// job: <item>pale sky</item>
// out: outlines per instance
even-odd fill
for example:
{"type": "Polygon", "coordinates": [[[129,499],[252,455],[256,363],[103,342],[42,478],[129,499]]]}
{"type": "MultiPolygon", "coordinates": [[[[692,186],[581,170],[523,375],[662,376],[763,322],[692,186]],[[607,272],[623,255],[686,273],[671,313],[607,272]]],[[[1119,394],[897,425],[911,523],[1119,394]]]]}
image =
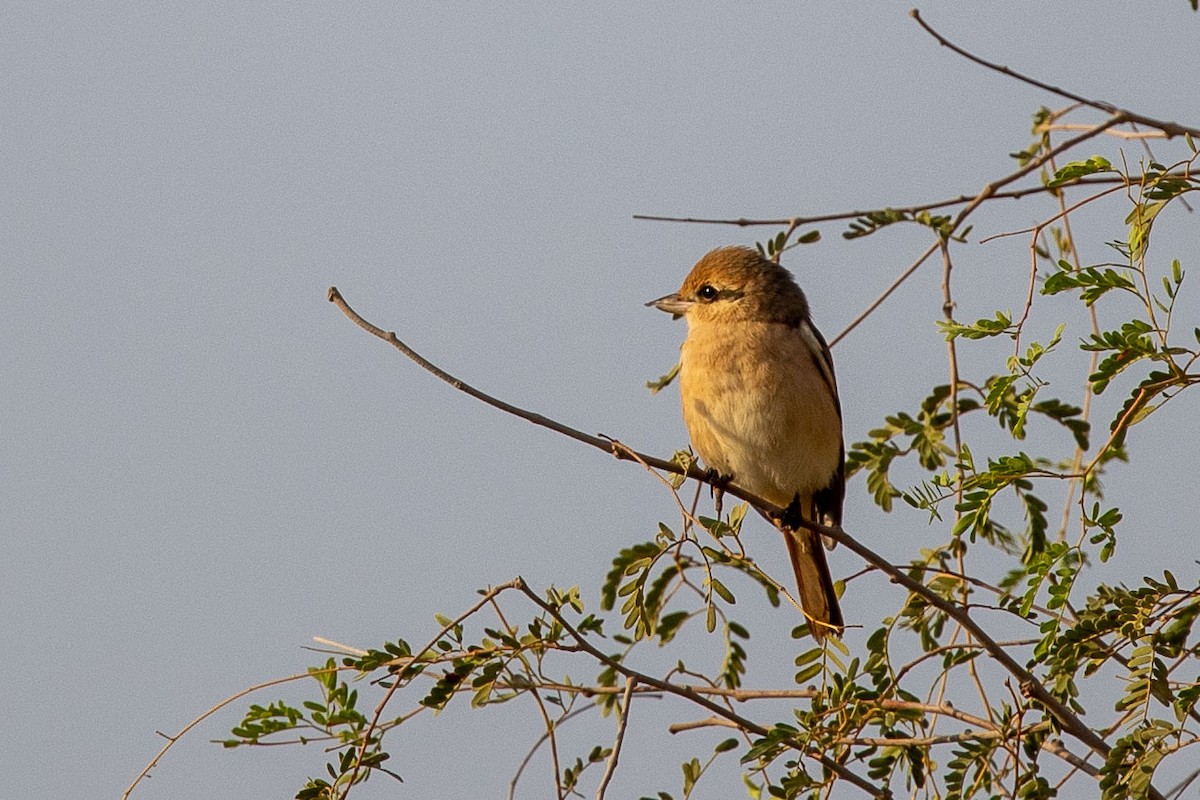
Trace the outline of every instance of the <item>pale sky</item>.
{"type": "MultiPolygon", "coordinates": [[[[632,214],[775,217],[902,205],[972,193],[1012,169],[1037,107],[1066,102],[963,61],[922,33],[902,3],[771,4],[385,3],[11,3],[0,9],[0,263],[5,271],[0,306],[0,622],[9,698],[0,719],[6,797],[117,798],[170,734],[229,693],[321,661],[303,648],[319,635],[361,647],[432,635],[434,612],[454,615],[474,601],[476,589],[523,575],[533,587],[580,585],[592,609],[611,556],[675,518],[671,499],[649,475],[456,394],[351,325],[325,298],[332,284],[362,313],[462,379],[504,399],[665,457],[687,443],[674,388],[654,398],[642,385],[671,367],[685,329],[642,303],[674,290],[694,261],[715,245],[763,241],[777,230],[635,222],[632,214]]],[[[1047,81],[1151,115],[1196,124],[1195,16],[1184,1],[953,4],[922,4],[923,17],[960,45],[1047,81]]],[[[889,413],[914,407],[945,371],[937,266],[930,264],[835,350],[848,442],[861,439],[889,413]]],[[[1195,440],[1182,435],[1198,405],[1186,397],[1131,437],[1133,465],[1112,475],[1112,502],[1136,521],[1105,579],[1175,568],[1194,580],[1195,440]]],[[[539,730],[531,705],[425,718],[390,739],[402,786],[377,777],[354,797],[499,797],[539,730]]],[[[290,797],[324,763],[317,747],[225,751],[216,745],[245,710],[245,702],[215,716],[176,747],[134,798],[290,797]]],[[[837,224],[784,260],[807,291],[817,325],[833,337],[929,244],[914,226],[846,243],[837,224]]],[[[1027,227],[1053,212],[1047,202],[986,208],[956,263],[961,319],[1020,308],[1029,266],[1024,236],[978,245],[980,236],[1027,227]]],[[[679,761],[709,752],[718,734],[667,735],[665,722],[699,715],[661,701],[634,731],[610,797],[679,791],[679,761]]],[[[849,485],[845,528],[899,562],[945,538],[906,506],[888,517],[873,507],[860,476],[849,485]]],[[[754,685],[790,683],[794,617],[747,597],[754,685]]],[[[1196,271],[1196,221],[1177,212],[1157,254],[1196,271]]],[[[842,607],[869,630],[895,599],[851,587],[842,607]]],[[[1097,216],[1088,260],[1104,260],[1125,212],[1117,205],[1097,216]]],[[[762,562],[783,554],[778,537],[755,520],[745,538],[762,562]]],[[[697,798],[745,796],[735,768],[698,788],[697,798]]],[[[612,737],[610,723],[580,723],[571,758],[612,737]]],[[[520,797],[551,794],[545,758],[529,766],[520,797]]],[[[1144,157],[1138,145],[1094,142],[1111,159],[1144,157]]],[[[843,577],[862,565],[838,550],[832,568],[843,577]]],[[[1050,305],[1034,319],[1044,338],[1058,321],[1050,305]]],[[[1078,403],[1081,374],[1054,388],[1078,403]]],[[[281,689],[253,699],[301,698],[281,689]]],[[[1183,145],[1159,144],[1168,163],[1183,145]]]]}

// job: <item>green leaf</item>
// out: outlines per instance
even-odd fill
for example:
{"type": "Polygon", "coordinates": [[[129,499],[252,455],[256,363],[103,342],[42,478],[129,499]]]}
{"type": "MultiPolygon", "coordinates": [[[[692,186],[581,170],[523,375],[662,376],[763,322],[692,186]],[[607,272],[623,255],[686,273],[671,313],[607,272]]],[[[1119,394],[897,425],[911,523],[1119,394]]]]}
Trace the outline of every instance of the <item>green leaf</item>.
{"type": "Polygon", "coordinates": [[[720,581],[714,577],[710,580],[710,585],[713,591],[717,593],[722,599],[731,604],[735,604],[736,600],[731,591],[720,581]]]}
{"type": "Polygon", "coordinates": [[[824,667],[819,663],[815,663],[797,672],[794,679],[794,683],[802,684],[821,673],[824,667]]]}
{"type": "Polygon", "coordinates": [[[941,320],[936,323],[938,327],[944,334],[947,341],[952,341],[959,337],[975,340],[1002,335],[1015,336],[1017,332],[1010,315],[997,311],[994,319],[984,318],[968,324],[941,320]]]}
{"type": "Polygon", "coordinates": [[[1057,170],[1054,176],[1046,185],[1052,188],[1077,180],[1082,177],[1094,174],[1113,171],[1111,164],[1108,160],[1098,155],[1094,155],[1083,161],[1070,162],[1057,170]]]}
{"type": "Polygon", "coordinates": [[[1040,291],[1044,295],[1053,295],[1072,290],[1080,290],[1080,298],[1088,307],[1109,291],[1122,290],[1136,293],[1132,278],[1109,267],[1087,267],[1077,270],[1069,262],[1059,261],[1059,270],[1047,276],[1040,291]]]}

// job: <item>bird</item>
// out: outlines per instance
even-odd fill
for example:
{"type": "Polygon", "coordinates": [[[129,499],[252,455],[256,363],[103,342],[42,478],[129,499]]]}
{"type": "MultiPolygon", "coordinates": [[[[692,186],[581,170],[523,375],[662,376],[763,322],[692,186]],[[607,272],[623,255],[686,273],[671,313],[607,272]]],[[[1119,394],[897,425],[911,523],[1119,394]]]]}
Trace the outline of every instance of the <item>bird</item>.
{"type": "Polygon", "coordinates": [[[799,600],[815,641],[822,642],[827,634],[841,635],[844,622],[820,535],[799,525],[798,516],[840,529],[845,492],[845,476],[842,416],[832,358],[826,341],[812,322],[807,298],[789,271],[752,248],[732,246],[711,250],[694,265],[678,291],[645,304],[687,320],[687,334],[681,348],[679,382],[683,416],[694,451],[710,471],[786,511],[776,524],[783,533],[797,583],[799,600]]]}

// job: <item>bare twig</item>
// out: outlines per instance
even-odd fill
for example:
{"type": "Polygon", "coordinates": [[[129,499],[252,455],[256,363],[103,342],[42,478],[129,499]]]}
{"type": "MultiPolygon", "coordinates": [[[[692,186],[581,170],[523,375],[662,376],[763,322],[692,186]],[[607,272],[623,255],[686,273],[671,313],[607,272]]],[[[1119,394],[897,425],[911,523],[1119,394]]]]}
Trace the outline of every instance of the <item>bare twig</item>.
{"type": "MultiPolygon", "coordinates": [[[[520,779],[525,769],[543,743],[550,739],[551,734],[547,730],[534,744],[526,754],[509,784],[508,800],[513,800],[520,779]]],[[[562,718],[560,725],[594,708],[596,704],[593,702],[571,712],[562,718]]]]}
{"type": "Polygon", "coordinates": [[[634,677],[628,675],[621,703],[618,709],[618,724],[612,751],[607,763],[606,768],[596,792],[596,800],[603,800],[606,790],[618,764],[619,756],[622,747],[628,719],[631,708],[631,700],[637,681],[634,677]]]}
{"type": "Polygon", "coordinates": [[[949,225],[939,233],[939,238],[876,299],[830,342],[831,347],[836,344],[872,313],[936,251],[944,240],[948,240],[980,205],[994,196],[998,190],[1034,171],[1062,152],[1068,151],[1108,129],[1128,120],[1118,113],[1108,120],[1093,127],[1088,131],[1061,144],[1006,176],[988,184],[960,211],[949,225]]]}
{"type": "Polygon", "coordinates": [[[357,648],[323,637],[313,635],[312,639],[319,644],[324,645],[333,650],[318,650],[318,652],[333,653],[344,655],[348,655],[360,658],[367,656],[370,652],[357,648]]]}
{"type": "Polygon", "coordinates": [[[1188,134],[1200,137],[1200,128],[1195,128],[1177,123],[1156,119],[1128,111],[1108,102],[1093,100],[1022,74],[1006,66],[1000,65],[982,58],[960,47],[944,37],[924,20],[917,9],[912,9],[909,14],[924,30],[936,39],[938,43],[974,63],[1027,84],[1114,116],[1122,116],[1125,121],[1134,122],[1163,131],[1168,138],[1188,134]]]}
{"type": "Polygon", "coordinates": [[[940,242],[935,241],[870,304],[835,336],[828,342],[831,348],[835,346],[878,308],[901,285],[911,277],[924,262],[938,250],[940,242]]]}
{"type": "MultiPolygon", "coordinates": [[[[1147,131],[1133,131],[1109,130],[1106,135],[1129,140],[1143,140],[1153,138],[1171,138],[1164,132],[1159,130],[1147,131]]],[[[1033,132],[1042,133],[1061,131],[1084,130],[1091,126],[1085,123],[1055,123],[1036,126],[1033,132]]]]}
{"type": "MultiPolygon", "coordinates": [[[[636,214],[632,217],[637,220],[746,227],[803,225],[856,219],[882,213],[893,212],[912,214],[964,205],[973,201],[977,195],[964,195],[931,202],[815,215],[773,218],[709,218],[682,216],[636,214]]],[[[1020,199],[1032,195],[1053,193],[1058,189],[1094,185],[1124,184],[1124,178],[1113,176],[1086,176],[1054,187],[1048,187],[1043,184],[995,192],[988,199],[1020,199]]],[[[1170,173],[1171,177],[1186,178],[1186,173],[1170,173]]],[[[1142,176],[1134,176],[1129,179],[1136,184],[1142,176]]]]}
{"type": "MultiPolygon", "coordinates": [[[[613,439],[590,435],[549,418],[498,399],[479,390],[456,378],[428,361],[398,338],[394,332],[382,330],[366,320],[350,307],[334,286],[328,290],[328,299],[359,327],[390,344],[419,366],[453,387],[499,410],[609,453],[621,460],[637,460],[655,468],[711,484],[706,471],[694,466],[685,471],[675,462],[632,451],[622,445],[615,445],[613,439]]],[[[744,491],[736,496],[751,502],[769,506],[766,502],[750,493],[744,491]]]]}

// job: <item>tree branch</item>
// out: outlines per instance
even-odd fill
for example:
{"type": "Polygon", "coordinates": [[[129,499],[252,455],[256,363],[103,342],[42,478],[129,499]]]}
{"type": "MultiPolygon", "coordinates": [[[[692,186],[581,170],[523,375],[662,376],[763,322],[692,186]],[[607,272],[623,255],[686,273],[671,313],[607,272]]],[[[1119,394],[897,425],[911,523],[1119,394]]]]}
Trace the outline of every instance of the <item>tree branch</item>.
{"type": "MultiPolygon", "coordinates": [[[[629,679],[658,689],[665,693],[681,697],[712,712],[716,715],[735,724],[741,729],[761,737],[769,736],[770,730],[732,711],[685,686],[678,685],[632,669],[599,650],[572,626],[559,611],[531,590],[522,579],[516,578],[516,587],[536,605],[553,618],[575,641],[579,647],[598,661],[629,679]]],[[[814,752],[802,742],[792,737],[780,739],[802,754],[817,761],[825,768],[874,797],[889,800],[893,797],[889,790],[876,787],[823,753],[814,752]]]]}
{"type": "MultiPolygon", "coordinates": [[[[645,221],[673,222],[744,227],[777,226],[800,226],[825,222],[851,220],[887,212],[895,212],[912,214],[964,205],[973,201],[977,195],[963,195],[938,201],[902,206],[890,206],[882,208],[783,218],[709,218],[638,214],[633,215],[633,219],[645,221]]],[[[1056,193],[1059,189],[1083,186],[1119,184],[1125,186],[1125,177],[1113,176],[1088,176],[1051,187],[1039,185],[994,192],[989,199],[1020,199],[1031,195],[1056,193]]],[[[1129,178],[1130,183],[1138,184],[1144,176],[1139,175],[1129,178]]],[[[1187,173],[1170,173],[1170,177],[1187,178],[1187,173]]],[[[1094,125],[1082,125],[1079,130],[1090,130],[1094,125]]]]}
{"type": "Polygon", "coordinates": [[[994,63],[973,54],[945,38],[922,18],[918,10],[914,8],[909,12],[911,17],[940,44],[972,62],[1011,78],[1078,103],[1085,106],[1099,110],[1114,116],[1122,116],[1127,121],[1139,123],[1163,131],[1169,138],[1182,135],[1200,136],[1200,129],[1182,125],[1178,123],[1160,120],[1134,113],[1107,102],[1093,100],[1022,74],[1005,66],[994,63]]]}
{"type": "Polygon", "coordinates": [[[168,741],[126,789],[122,796],[122,800],[127,800],[140,782],[149,774],[176,742],[202,722],[220,710],[241,698],[265,688],[300,680],[333,671],[349,668],[338,668],[332,669],[315,669],[281,678],[273,679],[241,690],[219,702],[184,726],[179,732],[172,736],[159,733],[168,741]]]}

